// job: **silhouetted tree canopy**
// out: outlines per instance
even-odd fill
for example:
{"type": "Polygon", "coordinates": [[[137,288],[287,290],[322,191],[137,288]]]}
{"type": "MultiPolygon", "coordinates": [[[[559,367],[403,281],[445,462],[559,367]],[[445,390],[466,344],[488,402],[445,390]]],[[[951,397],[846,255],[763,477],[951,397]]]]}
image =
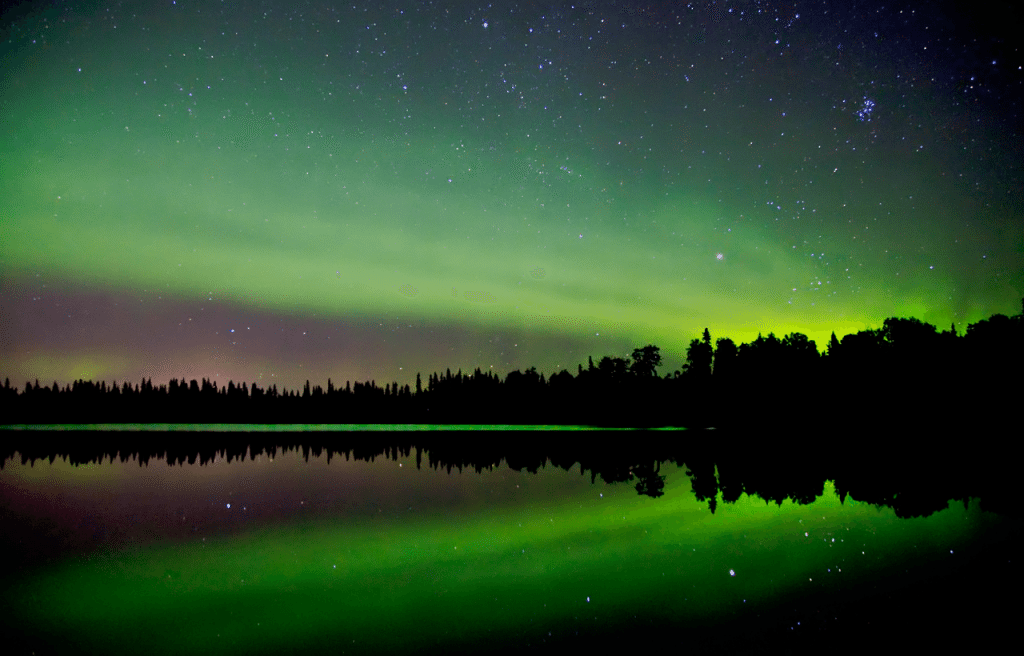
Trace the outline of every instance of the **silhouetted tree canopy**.
{"type": "MultiPolygon", "coordinates": [[[[944,507],[948,499],[980,496],[1003,513],[1013,509],[990,492],[999,481],[1015,480],[1012,460],[984,449],[956,448],[959,442],[975,442],[975,435],[1020,424],[1020,375],[1024,361],[1024,316],[996,315],[969,325],[962,336],[914,319],[889,318],[881,327],[830,339],[824,355],[806,335],[794,332],[779,339],[772,333],[739,345],[723,336],[713,346],[709,329],[690,343],[683,375],[659,378],[660,350],[651,344],[633,350],[629,358],[609,356],[546,377],[534,367],[510,372],[503,379],[491,371],[430,373],[424,389],[418,374],[415,391],[407,384],[346,381],[344,388],[328,379],[326,389],[307,380],[301,390],[226,381],[173,379],[159,386],[149,377],[136,383],[78,380],[63,387],[30,381],[20,391],[6,379],[0,393],[6,423],[275,423],[580,424],[598,426],[718,428],[714,431],[687,433],[592,433],[574,446],[549,434],[494,433],[462,439],[436,435],[419,438],[415,447],[418,466],[427,448],[430,466],[452,469],[494,467],[504,459],[512,468],[536,470],[548,461],[569,469],[574,463],[609,482],[632,482],[639,494],[657,497],[664,493],[663,461],[685,462],[696,497],[715,511],[718,493],[726,503],[750,493],[780,504],[787,498],[804,504],[821,494],[823,475],[835,481],[841,499],[856,490],[856,499],[894,507],[899,516],[926,515],[944,507]],[[956,470],[938,490],[931,472],[956,470]],[[937,459],[941,452],[957,459],[954,465],[937,459]]],[[[279,445],[242,433],[220,437],[214,445],[208,435],[175,433],[170,443],[141,442],[125,432],[106,436],[113,442],[100,450],[84,438],[6,443],[6,457],[20,450],[23,461],[67,455],[73,463],[138,456],[141,464],[156,456],[172,462],[206,462],[219,452],[230,460],[261,452],[274,453],[279,445]]],[[[303,454],[339,453],[358,458],[410,454],[415,446],[406,438],[384,442],[348,437],[342,431],[323,443],[304,437],[303,454]]]]}
{"type": "Polygon", "coordinates": [[[709,328],[690,342],[681,374],[660,378],[656,370],[664,362],[659,347],[651,344],[633,349],[628,358],[609,354],[570,370],[560,370],[547,377],[535,367],[508,372],[503,379],[490,370],[430,372],[424,385],[418,372],[414,387],[391,380],[381,387],[374,381],[346,381],[343,387],[328,379],[326,389],[307,380],[300,390],[248,382],[173,379],[157,386],[151,378],[135,383],[79,380],[63,387],[28,381],[21,391],[6,381],[0,392],[7,423],[345,423],[578,424],[602,426],[750,427],[780,421],[852,428],[885,425],[966,425],[1020,404],[1014,395],[1024,360],[1024,318],[999,314],[969,325],[961,337],[954,327],[945,332],[915,318],[887,318],[880,329],[867,329],[838,338],[833,332],[823,355],[806,335],[795,331],[780,338],[770,332],[742,345],[722,336],[713,343],[709,328]],[[964,388],[935,407],[939,386],[964,388]]]}
{"type": "Polygon", "coordinates": [[[710,333],[706,327],[701,340],[692,340],[687,350],[686,362],[683,367],[684,374],[694,380],[705,382],[710,377],[712,372],[713,352],[710,333]]]}
{"type": "Polygon", "coordinates": [[[649,378],[657,375],[656,371],[657,367],[661,365],[662,361],[659,347],[652,345],[644,346],[646,347],[634,349],[632,353],[632,363],[630,366],[630,372],[634,375],[643,378],[649,378]]]}

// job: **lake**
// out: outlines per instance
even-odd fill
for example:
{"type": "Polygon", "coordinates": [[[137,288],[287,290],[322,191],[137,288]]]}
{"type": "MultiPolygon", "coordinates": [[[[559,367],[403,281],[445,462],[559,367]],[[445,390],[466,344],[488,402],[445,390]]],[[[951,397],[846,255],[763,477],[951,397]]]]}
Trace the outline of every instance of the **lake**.
{"type": "Polygon", "coordinates": [[[429,453],[419,468],[414,454],[364,461],[289,450],[242,460],[217,457],[203,465],[131,460],[74,465],[60,458],[23,464],[18,453],[0,469],[0,499],[8,566],[3,579],[3,614],[17,653],[437,653],[664,647],[726,651],[862,646],[881,636],[910,645],[997,637],[1000,616],[1010,625],[1009,609],[996,602],[1002,586],[1019,579],[1013,546],[1020,522],[958,502],[926,517],[899,519],[893,511],[847,497],[842,504],[831,481],[812,504],[772,503],[743,494],[735,503],[696,501],[685,466],[663,462],[664,495],[640,496],[630,483],[608,484],[579,469],[546,465],[533,474],[502,465],[479,472],[429,467],[429,453]],[[964,626],[972,620],[997,628],[979,633],[964,626]]]}

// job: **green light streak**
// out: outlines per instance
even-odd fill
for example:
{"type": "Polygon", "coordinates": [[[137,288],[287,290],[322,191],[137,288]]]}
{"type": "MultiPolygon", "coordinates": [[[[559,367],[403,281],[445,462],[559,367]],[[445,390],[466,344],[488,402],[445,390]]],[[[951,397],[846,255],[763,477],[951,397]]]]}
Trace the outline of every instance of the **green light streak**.
{"type": "MultiPolygon", "coordinates": [[[[787,306],[786,295],[816,276],[815,265],[762,238],[754,229],[744,229],[744,237],[717,238],[711,228],[722,211],[710,211],[698,202],[668,202],[632,223],[651,224],[651,231],[623,233],[615,224],[619,212],[587,198],[556,210],[522,199],[482,212],[480,204],[495,180],[469,181],[454,193],[439,182],[436,188],[369,179],[360,165],[350,162],[320,182],[271,176],[264,164],[255,169],[236,158],[181,144],[179,158],[156,166],[138,157],[100,161],[72,157],[26,169],[19,181],[22,192],[4,209],[14,219],[4,229],[2,255],[14,271],[48,270],[69,281],[123,289],[163,289],[168,296],[228,301],[243,307],[335,315],[419,317],[488,329],[528,329],[579,335],[602,333],[628,342],[656,342],[667,351],[683,352],[691,335],[707,327],[738,342],[752,340],[758,333],[802,331],[822,345],[832,331],[860,330],[879,312],[872,309],[851,322],[848,306],[823,298],[816,305],[787,306]]],[[[417,156],[427,166],[435,153],[421,148],[417,156]]]]}
{"type": "MultiPolygon", "coordinates": [[[[405,381],[406,345],[418,350],[422,372],[450,367],[572,369],[580,353],[615,354],[650,342],[662,347],[670,373],[705,327],[740,344],[763,334],[805,333],[822,349],[828,338],[878,326],[889,316],[912,316],[945,328],[1016,310],[1020,295],[1020,204],[1004,175],[1016,161],[992,108],[977,108],[978,135],[905,132],[918,116],[935,115],[938,125],[961,125],[961,89],[923,91],[902,74],[899,109],[879,97],[878,122],[857,121],[841,75],[823,61],[802,61],[784,81],[750,37],[696,76],[683,76],[655,52],[662,34],[601,32],[610,62],[642,55],[653,77],[625,75],[572,48],[536,68],[537,46],[548,37],[525,31],[532,18],[518,14],[501,27],[530,34],[498,54],[483,28],[440,37],[428,12],[365,26],[355,4],[334,20],[297,25],[271,14],[246,38],[205,12],[185,20],[173,3],[113,20],[108,11],[87,9],[54,23],[45,10],[32,10],[12,32],[3,63],[5,139],[0,168],[0,264],[10,293],[34,295],[37,284],[73,297],[154,295],[176,309],[215,304],[218,317],[254,313],[367,323],[389,340],[369,364],[346,352],[320,367],[374,372],[369,377],[405,381]],[[722,85],[734,55],[760,62],[734,83],[722,85]],[[428,58],[383,42],[414,37],[428,58]],[[379,40],[380,58],[367,60],[363,37],[379,40]],[[514,335],[515,352],[490,339],[514,335]],[[443,74],[436,67],[455,51],[461,53],[443,74]],[[441,324],[458,330],[458,338],[433,332],[441,324]],[[823,81],[811,93],[802,79],[823,81]],[[294,46],[279,31],[295,30],[294,46]]],[[[11,348],[4,359],[19,378],[70,379],[139,376],[143,350],[106,342],[64,345],[49,338],[11,348]]],[[[190,349],[191,337],[165,346],[158,377],[177,375],[189,364],[210,375],[252,379],[263,372],[294,385],[311,371],[266,331],[244,348],[190,349]]],[[[913,47],[904,72],[936,65],[913,47]]],[[[708,45],[677,45],[680,57],[705,56],[708,45]]],[[[154,305],[138,311],[174,326],[154,305]]],[[[889,70],[890,52],[875,67],[889,70]]]]}
{"type": "MultiPolygon", "coordinates": [[[[670,466],[664,498],[639,497],[627,486],[593,486],[582,480],[574,492],[541,504],[495,506],[471,513],[326,520],[252,529],[244,535],[178,544],[140,546],[64,562],[25,578],[13,594],[14,601],[32,595],[36,603],[18,605],[20,622],[52,632],[54,627],[68,639],[104,651],[120,651],[143,642],[156,653],[271,653],[281,649],[318,650],[341,643],[359,650],[407,650],[417,646],[494,640],[529,641],[553,632],[592,632],[639,615],[660,620],[704,624],[737,613],[770,608],[785,596],[825,593],[843,582],[868,580],[909,559],[937,558],[969,537],[981,518],[979,510],[954,507],[925,519],[897,520],[891,511],[852,502],[841,506],[830,483],[823,497],[810,506],[772,505],[745,496],[735,504],[720,504],[716,516],[694,500],[683,471],[670,466]]],[[[540,475],[580,479],[579,474],[549,468],[540,475]]]]}
{"type": "MultiPolygon", "coordinates": [[[[438,424],[133,424],[22,424],[0,425],[0,430],[43,431],[150,432],[267,432],[271,433],[286,432],[357,432],[456,431],[552,431],[623,430],[627,431],[648,430],[626,427],[599,427],[566,425],[438,424]]],[[[659,427],[651,430],[686,430],[681,428],[659,427]]]]}

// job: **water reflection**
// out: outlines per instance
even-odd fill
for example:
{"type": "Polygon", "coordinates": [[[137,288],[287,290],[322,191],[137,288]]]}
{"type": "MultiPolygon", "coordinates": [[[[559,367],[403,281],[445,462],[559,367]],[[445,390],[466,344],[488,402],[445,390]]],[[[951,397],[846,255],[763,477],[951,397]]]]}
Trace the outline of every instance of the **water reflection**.
{"type": "Polygon", "coordinates": [[[578,465],[573,476],[551,467],[535,475],[503,467],[477,475],[416,467],[415,457],[369,462],[322,456],[303,456],[298,450],[292,450],[272,456],[260,454],[231,462],[219,455],[205,465],[184,463],[180,465],[153,458],[141,467],[137,460],[106,460],[101,464],[70,465],[66,459],[22,465],[20,455],[7,461],[3,470],[5,512],[11,522],[23,526],[20,558],[25,562],[155,541],[183,541],[243,533],[253,528],[323,521],[359,523],[492,512],[504,505],[546,503],[587,494],[599,488],[612,495],[630,490],[582,479],[578,465]]]}
{"type": "Polygon", "coordinates": [[[949,605],[970,585],[978,559],[1003,557],[1010,524],[970,503],[921,518],[899,520],[892,510],[850,500],[841,504],[831,483],[812,505],[772,504],[744,495],[734,503],[718,503],[714,516],[694,495],[685,468],[664,463],[665,496],[638,496],[632,486],[593,481],[578,468],[543,467],[535,474],[500,467],[476,473],[417,468],[414,456],[370,462],[302,455],[293,451],[231,462],[219,457],[206,465],[124,462],[72,466],[60,459],[28,465],[10,459],[0,474],[6,540],[22,572],[5,577],[5,610],[28,650],[133,651],[142,643],[150,653],[391,652],[542,648],[602,647],[664,638],[717,650],[780,643],[797,648],[807,640],[856,634],[864,621],[892,629],[888,611],[917,603],[913,616],[927,617],[939,589],[949,605]]]}

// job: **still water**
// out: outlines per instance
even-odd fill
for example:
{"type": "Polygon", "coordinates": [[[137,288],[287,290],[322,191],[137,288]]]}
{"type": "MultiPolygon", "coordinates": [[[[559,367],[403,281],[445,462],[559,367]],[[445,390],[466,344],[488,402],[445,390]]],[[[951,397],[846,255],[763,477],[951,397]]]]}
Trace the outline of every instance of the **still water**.
{"type": "MultiPolygon", "coordinates": [[[[294,451],[228,463],[221,457],[206,465],[123,462],[73,466],[61,459],[24,464],[18,455],[0,469],[0,500],[8,567],[3,579],[4,619],[18,653],[396,653],[561,650],[620,642],[637,646],[675,638],[679,647],[713,650],[807,646],[873,632],[871,622],[892,629],[889,606],[918,602],[914,588],[933,590],[943,577],[972,577],[1004,535],[1002,518],[961,502],[926,518],[898,519],[893,512],[847,498],[841,505],[831,483],[812,505],[776,504],[745,496],[734,504],[718,503],[715,515],[695,499],[684,467],[664,463],[665,493],[660,499],[638,495],[631,485],[595,482],[576,465],[568,471],[548,465],[536,474],[500,467],[480,473],[417,468],[415,457],[369,461],[308,457],[294,451]]],[[[1008,566],[994,554],[993,572],[1008,566]]],[[[956,615],[958,598],[949,599],[949,612],[956,615]]]]}

